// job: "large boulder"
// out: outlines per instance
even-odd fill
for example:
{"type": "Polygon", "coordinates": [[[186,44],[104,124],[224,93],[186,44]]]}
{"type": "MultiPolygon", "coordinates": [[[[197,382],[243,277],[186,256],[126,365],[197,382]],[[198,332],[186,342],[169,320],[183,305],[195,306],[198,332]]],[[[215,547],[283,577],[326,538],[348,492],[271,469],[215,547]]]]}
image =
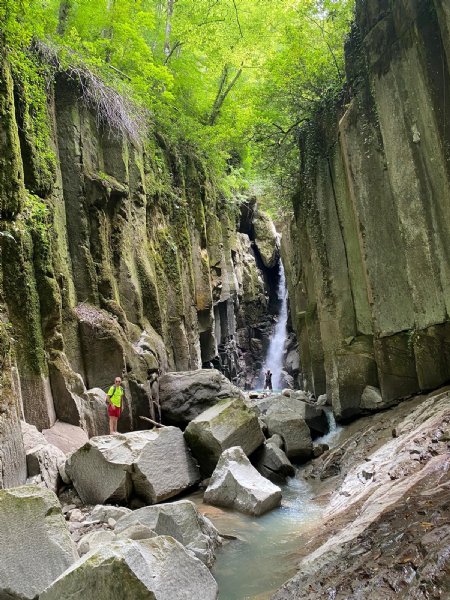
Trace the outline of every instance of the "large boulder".
{"type": "Polygon", "coordinates": [[[306,401],[307,397],[304,392],[291,390],[289,396],[286,394],[271,396],[253,401],[252,405],[259,415],[264,419],[266,415],[285,412],[297,415],[299,419],[303,419],[310,429],[313,437],[327,433],[329,429],[329,424],[325,410],[321,407],[306,401]]]}
{"type": "Polygon", "coordinates": [[[57,421],[50,429],[46,429],[42,432],[47,442],[55,446],[66,454],[72,453],[73,452],[82,446],[88,441],[88,437],[85,431],[81,427],[75,426],[61,421],[57,421]]]}
{"type": "Polygon", "coordinates": [[[218,593],[217,584],[206,566],[187,552],[181,544],[171,537],[161,536],[150,539],[138,541],[132,540],[120,540],[98,548],[84,556],[61,576],[40,596],[40,600],[112,600],[116,599],[125,600],[191,600],[195,598],[203,600],[216,600],[218,593]]]}
{"type": "Polygon", "coordinates": [[[59,576],[78,559],[76,548],[72,540],[57,497],[54,493],[45,488],[30,485],[0,491],[0,545],[1,549],[0,572],[0,598],[7,600],[18,598],[23,600],[34,599],[55,579],[59,576]]]}
{"type": "Polygon", "coordinates": [[[234,446],[240,446],[247,456],[257,449],[264,441],[264,436],[255,413],[247,407],[243,400],[223,400],[207,410],[193,420],[185,430],[185,438],[199,464],[202,471],[205,475],[211,475],[223,451],[234,446]]]}
{"type": "Polygon", "coordinates": [[[160,378],[159,385],[160,403],[164,422],[183,427],[207,409],[223,399],[238,398],[244,397],[242,392],[235,386],[221,373],[215,369],[201,369],[195,371],[167,373],[160,378]]]}
{"type": "Polygon", "coordinates": [[[283,440],[285,453],[289,459],[300,461],[309,459],[313,454],[313,447],[311,433],[305,418],[311,407],[305,403],[291,398],[282,397],[278,401],[273,403],[262,417],[266,424],[270,435],[279,434],[283,440]]]}
{"type": "Polygon", "coordinates": [[[64,463],[66,458],[64,453],[57,447],[52,444],[48,443],[44,435],[38,431],[36,427],[21,420],[21,428],[26,456],[27,472],[28,478],[37,478],[44,486],[57,493],[61,479],[59,470],[64,463]]]}
{"type": "Polygon", "coordinates": [[[276,442],[271,442],[272,438],[264,443],[264,445],[257,451],[253,460],[255,468],[266,478],[276,483],[283,483],[286,477],[291,477],[295,475],[295,470],[292,464],[282,449],[278,446],[276,442]]]}
{"type": "Polygon", "coordinates": [[[254,515],[260,515],[280,505],[282,496],[280,488],[263,477],[252,465],[240,447],[233,447],[223,452],[217,465],[204,496],[204,501],[209,504],[232,508],[241,512],[254,515]]]}
{"type": "Polygon", "coordinates": [[[70,456],[66,464],[66,470],[83,502],[90,504],[102,504],[108,502],[125,503],[134,493],[148,503],[155,503],[172,497],[191,487],[200,480],[200,474],[185,442],[181,430],[174,427],[166,427],[158,430],[134,432],[112,436],[104,436],[93,438],[81,448],[70,456]]]}
{"type": "Polygon", "coordinates": [[[136,524],[145,527],[154,532],[152,536],[161,535],[170,535],[178,541],[209,567],[213,564],[215,557],[215,551],[221,542],[219,534],[211,522],[199,512],[193,502],[186,500],[181,500],[176,502],[152,506],[147,506],[134,511],[130,514],[123,517],[118,521],[115,527],[115,532],[119,534],[124,533],[130,529],[134,533],[136,524]]]}

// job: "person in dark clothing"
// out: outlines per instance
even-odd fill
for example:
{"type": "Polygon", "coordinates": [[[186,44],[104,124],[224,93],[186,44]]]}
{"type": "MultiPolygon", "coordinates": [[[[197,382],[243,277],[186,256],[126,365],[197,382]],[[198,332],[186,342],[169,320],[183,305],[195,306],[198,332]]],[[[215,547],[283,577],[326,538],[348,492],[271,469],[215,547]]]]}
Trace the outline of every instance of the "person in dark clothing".
{"type": "Polygon", "coordinates": [[[264,389],[272,390],[272,374],[270,370],[270,369],[266,371],[265,378],[265,382],[264,389]]]}

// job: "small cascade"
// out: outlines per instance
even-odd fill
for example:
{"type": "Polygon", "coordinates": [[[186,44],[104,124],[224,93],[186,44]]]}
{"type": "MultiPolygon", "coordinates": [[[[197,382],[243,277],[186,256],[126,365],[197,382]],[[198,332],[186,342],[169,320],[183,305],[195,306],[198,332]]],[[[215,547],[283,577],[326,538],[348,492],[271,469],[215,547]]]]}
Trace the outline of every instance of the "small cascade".
{"type": "Polygon", "coordinates": [[[263,378],[264,383],[264,374],[269,368],[272,373],[272,383],[273,389],[279,389],[281,386],[281,373],[283,366],[283,357],[285,345],[287,337],[288,303],[288,298],[285,275],[284,267],[280,259],[279,266],[279,279],[277,292],[280,308],[278,318],[271,341],[270,342],[264,367],[263,378]]]}

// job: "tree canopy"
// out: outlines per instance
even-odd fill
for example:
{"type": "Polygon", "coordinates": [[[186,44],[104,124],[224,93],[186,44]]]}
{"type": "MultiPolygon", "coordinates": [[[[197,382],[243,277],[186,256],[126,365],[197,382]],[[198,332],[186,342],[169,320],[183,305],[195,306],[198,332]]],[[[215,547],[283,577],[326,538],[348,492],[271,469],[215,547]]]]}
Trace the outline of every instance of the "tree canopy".
{"type": "Polygon", "coordinates": [[[164,134],[170,142],[200,154],[220,181],[225,193],[232,194],[240,187],[254,183],[278,197],[291,189],[297,162],[297,132],[322,98],[339,90],[344,83],[343,62],[344,41],[352,19],[354,0],[0,0],[0,18],[3,40],[12,56],[13,65],[30,83],[30,103],[35,102],[38,114],[38,73],[29,57],[29,47],[38,42],[47,46],[64,65],[82,66],[145,111],[149,125],[164,134]]]}

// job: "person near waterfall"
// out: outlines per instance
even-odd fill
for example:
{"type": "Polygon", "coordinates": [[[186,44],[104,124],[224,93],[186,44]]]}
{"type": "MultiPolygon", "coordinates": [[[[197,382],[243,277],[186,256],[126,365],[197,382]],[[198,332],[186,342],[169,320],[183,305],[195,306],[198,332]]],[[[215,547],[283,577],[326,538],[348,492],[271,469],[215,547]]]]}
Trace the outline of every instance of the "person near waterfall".
{"type": "Polygon", "coordinates": [[[119,417],[121,413],[124,395],[124,390],[122,386],[122,381],[120,377],[116,377],[114,383],[110,388],[107,393],[107,399],[110,433],[112,435],[117,433],[117,426],[119,417]]]}
{"type": "Polygon", "coordinates": [[[272,391],[272,374],[270,370],[271,369],[268,369],[265,375],[265,382],[264,389],[268,389],[268,390],[272,391]]]}

